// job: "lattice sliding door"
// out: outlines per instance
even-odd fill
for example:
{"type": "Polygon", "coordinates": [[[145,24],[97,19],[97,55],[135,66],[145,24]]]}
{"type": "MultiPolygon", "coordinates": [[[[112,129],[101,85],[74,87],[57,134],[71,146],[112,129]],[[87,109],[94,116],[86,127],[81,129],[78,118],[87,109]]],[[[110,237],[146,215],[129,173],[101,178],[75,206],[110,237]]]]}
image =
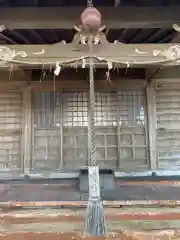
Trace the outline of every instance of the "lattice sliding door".
{"type": "Polygon", "coordinates": [[[3,91],[5,92],[0,92],[0,172],[3,171],[10,171],[10,172],[14,171],[18,172],[22,171],[23,167],[23,165],[21,159],[21,149],[22,127],[22,92],[18,91],[3,91]]]}
{"type": "Polygon", "coordinates": [[[88,114],[87,115],[88,105],[88,98],[87,93],[55,93],[45,92],[43,93],[36,93],[34,97],[35,112],[34,117],[34,135],[33,152],[32,169],[38,172],[47,171],[55,171],[59,169],[67,169],[72,170],[76,168],[82,167],[87,165],[88,156],[87,151],[88,151],[87,140],[88,114]]]}
{"type": "Polygon", "coordinates": [[[96,92],[95,113],[96,134],[97,152],[97,159],[98,165],[102,168],[116,168],[118,161],[118,148],[117,127],[117,100],[116,93],[109,93],[111,92],[104,93],[96,92]]]}
{"type": "Polygon", "coordinates": [[[88,160],[88,92],[78,92],[76,93],[64,93],[63,96],[63,156],[64,168],[72,169],[81,167],[82,168],[88,165],[88,160]]]}
{"type": "MultiPolygon", "coordinates": [[[[72,170],[87,167],[88,163],[88,100],[89,96],[88,92],[54,93],[47,93],[35,93],[34,98],[34,104],[35,108],[34,117],[34,128],[32,169],[39,172],[46,171],[55,171],[58,169],[67,169],[72,170]]],[[[148,167],[148,152],[146,138],[146,104],[144,91],[136,90],[134,91],[123,91],[118,93],[114,92],[96,92],[95,115],[97,147],[97,161],[100,168],[120,168],[129,170],[143,169],[148,167]]]]}
{"type": "MultiPolygon", "coordinates": [[[[76,93],[68,93],[63,95],[63,136],[63,155],[64,163],[65,167],[84,167],[88,165],[88,92],[80,92],[76,93]]],[[[116,120],[116,94],[112,93],[96,93],[95,120],[96,127],[97,151],[97,160],[98,164],[101,168],[116,167],[117,163],[118,153],[117,139],[116,120]]]]}
{"type": "Polygon", "coordinates": [[[122,91],[118,93],[118,118],[119,126],[118,124],[119,132],[118,130],[120,161],[119,167],[123,170],[130,170],[134,171],[148,168],[148,155],[147,136],[146,129],[147,125],[146,118],[146,99],[144,90],[134,90],[130,91],[122,91]]]}
{"type": "Polygon", "coordinates": [[[32,170],[39,172],[54,171],[60,168],[61,162],[61,147],[60,149],[61,141],[61,100],[60,93],[46,92],[40,92],[34,94],[33,104],[34,108],[34,135],[33,140],[32,167],[31,165],[32,170]]]}

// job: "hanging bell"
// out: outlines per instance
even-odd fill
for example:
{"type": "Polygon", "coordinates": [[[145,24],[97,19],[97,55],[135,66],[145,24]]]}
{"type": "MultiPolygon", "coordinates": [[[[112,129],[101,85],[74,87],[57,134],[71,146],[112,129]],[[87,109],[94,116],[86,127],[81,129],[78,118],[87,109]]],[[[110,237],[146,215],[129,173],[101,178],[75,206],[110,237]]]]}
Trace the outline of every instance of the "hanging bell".
{"type": "Polygon", "coordinates": [[[81,21],[83,25],[84,28],[87,29],[92,29],[96,30],[96,29],[100,28],[101,24],[101,14],[96,8],[92,7],[89,7],[84,10],[84,11],[81,15],[81,21]]]}

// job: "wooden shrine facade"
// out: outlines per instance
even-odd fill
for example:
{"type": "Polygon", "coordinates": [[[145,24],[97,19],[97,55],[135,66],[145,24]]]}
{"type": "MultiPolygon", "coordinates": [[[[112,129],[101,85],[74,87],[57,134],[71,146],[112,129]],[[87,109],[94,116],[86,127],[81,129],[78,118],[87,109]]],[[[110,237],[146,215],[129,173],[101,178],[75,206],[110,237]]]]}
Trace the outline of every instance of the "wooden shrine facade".
{"type": "MultiPolygon", "coordinates": [[[[88,122],[88,74],[87,69],[77,68],[79,69],[63,68],[59,76],[53,77],[53,71],[47,66],[41,69],[37,67],[31,72],[32,66],[21,65],[17,68],[1,68],[0,94],[1,124],[0,136],[1,152],[1,178],[12,176],[23,176],[29,174],[33,176],[61,177],[78,176],[79,169],[88,167],[88,144],[87,140],[88,122]]],[[[115,170],[117,176],[133,174],[148,175],[155,171],[158,174],[174,174],[173,169],[179,170],[178,151],[178,125],[179,84],[178,75],[180,70],[178,66],[172,66],[172,63],[157,71],[155,67],[137,68],[130,68],[124,67],[110,72],[110,79],[106,77],[107,70],[102,63],[96,70],[95,75],[96,101],[96,115],[97,153],[98,163],[102,169],[106,168],[115,170]]],[[[161,47],[169,47],[169,45],[155,45],[157,50],[161,47]]],[[[81,59],[77,66],[82,66],[81,59]]],[[[148,59],[154,57],[150,55],[148,59]]]]}
{"type": "MultiPolygon", "coordinates": [[[[1,50],[0,91],[0,177],[24,177],[24,175],[54,177],[78,176],[79,169],[87,167],[89,161],[88,142],[87,134],[88,130],[89,100],[88,87],[89,45],[83,44],[82,32],[73,35],[79,37],[80,45],[75,36],[71,43],[44,44],[40,36],[38,38],[42,44],[33,45],[21,35],[21,39],[25,39],[24,44],[18,44],[8,37],[4,37],[9,44],[1,44],[1,50]],[[58,77],[54,76],[53,71],[59,65],[61,69],[58,77]]],[[[94,42],[98,37],[102,40],[101,44],[93,44],[92,53],[95,67],[96,109],[95,115],[96,123],[97,151],[97,161],[101,168],[113,169],[116,176],[133,175],[151,175],[153,171],[160,175],[173,173],[174,169],[177,175],[180,169],[179,134],[180,128],[178,122],[180,118],[179,103],[180,105],[179,60],[180,45],[172,43],[130,44],[110,43],[106,40],[104,33],[100,31],[95,35],[94,42]]],[[[2,32],[9,28],[16,33],[25,28],[30,29],[34,28],[39,29],[56,28],[67,29],[72,28],[72,24],[78,24],[80,9],[60,9],[61,15],[57,9],[39,9],[0,9],[0,21],[2,25],[2,32]],[[65,20],[68,13],[70,17],[69,21],[65,20]],[[19,19],[15,18],[19,12],[19,19]]],[[[172,8],[173,14],[169,14],[165,8],[161,8],[162,15],[153,13],[150,21],[146,17],[154,9],[143,8],[143,14],[130,14],[134,10],[126,8],[128,15],[132,15],[131,19],[126,19],[126,13],[119,14],[120,9],[110,9],[103,8],[102,13],[106,18],[105,24],[110,28],[119,28],[119,22],[126,28],[151,28],[155,24],[157,28],[169,27],[173,29],[173,23],[180,23],[178,8],[172,8]]]]}

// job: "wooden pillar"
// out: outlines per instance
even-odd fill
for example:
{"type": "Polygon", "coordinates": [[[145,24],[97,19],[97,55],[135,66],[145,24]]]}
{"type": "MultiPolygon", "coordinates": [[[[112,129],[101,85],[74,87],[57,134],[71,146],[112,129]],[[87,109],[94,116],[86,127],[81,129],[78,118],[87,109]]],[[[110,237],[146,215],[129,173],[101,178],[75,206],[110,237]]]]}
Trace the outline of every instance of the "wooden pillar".
{"type": "Polygon", "coordinates": [[[23,89],[23,121],[23,129],[22,134],[23,132],[22,139],[22,146],[23,164],[24,168],[23,166],[24,174],[27,175],[28,175],[30,171],[31,159],[31,154],[32,146],[31,142],[32,130],[32,111],[31,107],[32,99],[32,90],[30,86],[29,86],[23,89]]]}
{"type": "Polygon", "coordinates": [[[61,91],[60,100],[60,119],[61,117],[60,124],[60,168],[61,170],[64,169],[64,162],[63,147],[63,94],[61,91]]]}
{"type": "Polygon", "coordinates": [[[147,105],[148,125],[149,146],[150,167],[152,171],[157,169],[157,162],[156,145],[156,105],[155,92],[155,88],[151,87],[148,87],[147,89],[146,87],[147,105]]]}
{"type": "Polygon", "coordinates": [[[118,91],[116,94],[116,100],[117,104],[116,109],[116,114],[117,130],[117,134],[118,150],[118,161],[117,166],[120,170],[121,166],[121,135],[120,120],[120,113],[119,104],[119,100],[118,91]]]}

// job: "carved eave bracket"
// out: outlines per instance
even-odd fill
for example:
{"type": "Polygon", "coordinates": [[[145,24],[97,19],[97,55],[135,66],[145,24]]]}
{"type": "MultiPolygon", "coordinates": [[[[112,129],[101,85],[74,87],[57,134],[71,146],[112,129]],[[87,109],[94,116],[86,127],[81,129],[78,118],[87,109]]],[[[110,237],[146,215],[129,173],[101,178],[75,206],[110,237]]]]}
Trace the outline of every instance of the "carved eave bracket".
{"type": "Polygon", "coordinates": [[[107,41],[106,34],[102,31],[106,28],[105,25],[102,26],[98,29],[91,32],[88,32],[86,29],[85,30],[81,24],[78,28],[78,26],[74,26],[74,28],[77,32],[74,36],[72,43],[75,44],[109,44],[108,39],[107,41]]]}

